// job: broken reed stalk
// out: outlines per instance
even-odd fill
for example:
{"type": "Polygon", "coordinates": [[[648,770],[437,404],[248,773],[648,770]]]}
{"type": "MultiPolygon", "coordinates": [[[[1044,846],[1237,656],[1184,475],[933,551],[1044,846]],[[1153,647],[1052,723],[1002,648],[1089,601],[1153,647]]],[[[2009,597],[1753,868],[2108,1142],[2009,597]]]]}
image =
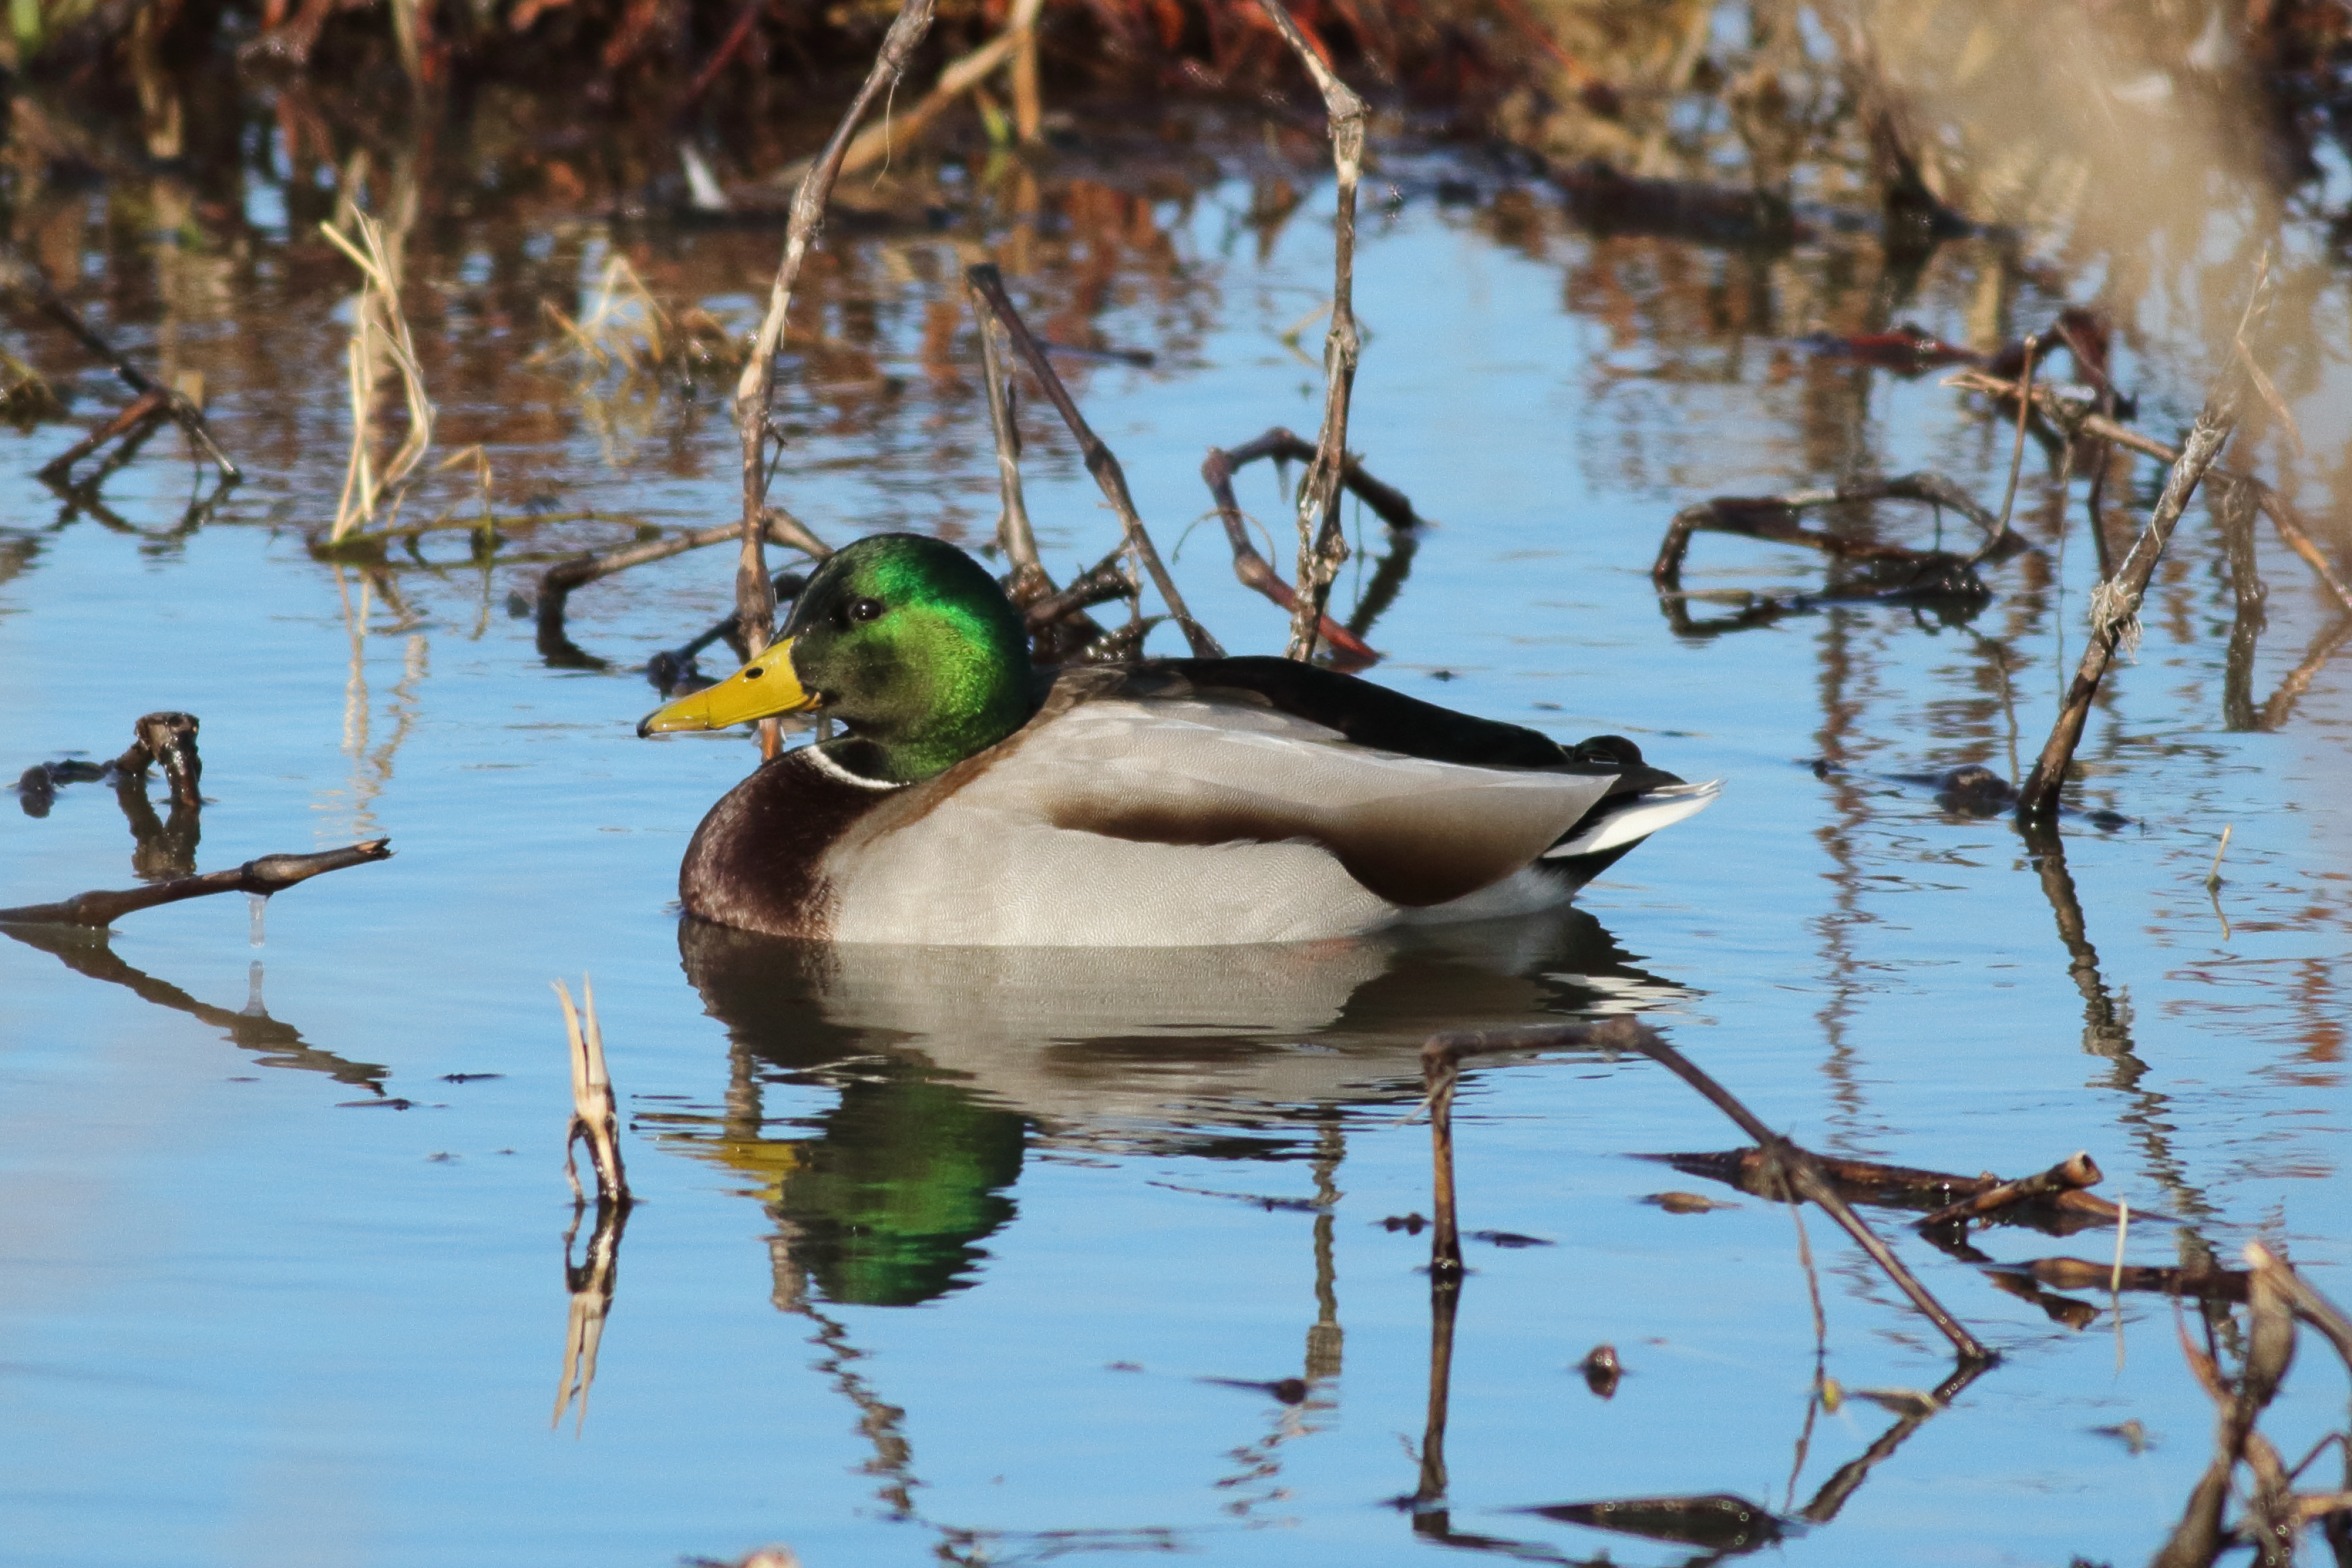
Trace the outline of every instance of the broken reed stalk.
{"type": "MultiPolygon", "coordinates": [[[[94,330],[75,309],[52,289],[38,267],[12,254],[0,252],[0,291],[13,291],[28,296],[40,311],[65,330],[88,351],[105,363],[137,397],[133,407],[155,400],[160,410],[182,427],[198,450],[213,462],[224,482],[241,482],[242,472],[218,445],[201,410],[189,397],[155,382],[94,330]]],[[[42,470],[42,476],[61,475],[82,456],[115,436],[111,433],[72,448],[70,455],[54,460],[42,470]]],[[[125,423],[118,435],[134,426],[125,423]]]]}
{"type": "Polygon", "coordinates": [[[1352,307],[1352,278],[1358,190],[1362,167],[1367,113],[1365,102],[1337,76],[1278,0],[1259,0],[1260,7],[1300,60],[1324,97],[1336,175],[1335,262],[1331,316],[1325,342],[1326,400],[1314,458],[1297,499],[1298,551],[1296,594],[1287,657],[1310,661],[1316,648],[1330,587],[1347,552],[1338,503],[1347,462],[1346,443],[1352,389],[1360,352],[1360,335],[1352,307]]]}
{"type": "Polygon", "coordinates": [[[2011,1206],[2097,1185],[2104,1174],[2086,1152],[2078,1152],[2066,1160],[2032,1176],[2004,1182],[1961,1199],[1927,1215],[1917,1223],[1922,1230],[1965,1224],[2011,1206]]]}
{"type": "Polygon", "coordinates": [[[181,877],[131,890],[86,892],[57,903],[0,908],[0,924],[47,924],[104,928],[123,915],[159,905],[221,893],[240,891],[268,897],[323,873],[390,858],[388,839],[378,839],[313,854],[281,854],[259,857],[234,869],[181,877]]]}
{"type": "Polygon", "coordinates": [[[1461,1264],[1454,1198],[1450,1112],[1461,1060],[1477,1055],[1575,1047],[1636,1051],[1667,1067],[1740,1127],[1778,1166],[1785,1189],[1818,1205],[1837,1222],[1952,1344],[1964,1362],[1986,1362],[1994,1356],[1936,1300],[1846,1202],[1809,1152],[1770,1129],[1725,1088],[1668,1044],[1651,1027],[1623,1017],[1596,1024],[1559,1024],[1444,1032],[1431,1036],[1421,1051],[1432,1125],[1436,1220],[1433,1230],[1432,1273],[1459,1274],[1461,1264]]]}
{"type": "MultiPolygon", "coordinates": [[[[1319,450],[1286,428],[1276,427],[1232,449],[1210,448],[1200,468],[1232,550],[1237,579],[1295,615],[1299,598],[1255,549],[1232,485],[1237,470],[1264,457],[1281,462],[1313,460],[1319,450]]],[[[1368,475],[1358,460],[1350,456],[1342,473],[1342,484],[1372,509],[1392,531],[1409,534],[1423,523],[1404,494],[1368,475]]],[[[1346,661],[1359,666],[1376,662],[1379,656],[1355,634],[1326,615],[1320,621],[1318,636],[1346,661]]]]}
{"type": "Polygon", "coordinates": [[[2159,560],[2194,491],[2234,431],[2250,358],[2243,351],[2246,335],[2266,310],[2270,296],[2266,260],[2257,275],[2233,338],[2233,351],[2171,468],[2150,520],[2114,573],[2092,596],[2092,631],[2054,726],[2019,792],[2016,813],[2021,824],[2045,827],[2053,818],[2066,771],[2082,736],[2091,704],[2118,647],[2137,644],[2139,608],[2159,560]]]}
{"type": "Polygon", "coordinates": [[[355,207],[350,216],[360,239],[356,244],[331,222],[321,222],[319,231],[361,269],[363,280],[347,352],[347,372],[354,429],[346,476],[328,543],[339,542],[355,528],[372,521],[386,497],[397,497],[430,448],[435,417],[399,297],[397,270],[384,246],[381,224],[355,207]],[[372,456],[379,355],[390,361],[401,377],[409,424],[401,442],[377,473],[372,456]]]}
{"type": "MultiPolygon", "coordinates": [[[[762,549],[766,525],[767,439],[774,383],[774,363],[785,333],[791,294],[807,254],[820,235],[826,207],[857,125],[884,87],[895,84],[933,21],[933,0],[903,0],[873,64],[821,153],[801,178],[790,207],[786,238],[764,315],[736,389],[736,417],[742,452],[742,506],[736,586],[739,633],[750,657],[756,658],[771,641],[775,603],[762,549]]],[[[762,752],[772,756],[780,743],[780,729],[772,719],[760,725],[762,752]]]]}
{"type": "Polygon", "coordinates": [[[627,1185],[620,1146],[617,1106],[608,1070],[590,981],[584,976],[581,1006],[576,1012],[569,990],[562,981],[552,982],[563,1009],[569,1045],[573,1110],[566,1129],[565,1171],[572,1190],[576,1209],[587,1201],[576,1173],[575,1144],[587,1143],[596,1180],[598,1208],[625,1207],[633,1201],[627,1185]]]}
{"type": "Polygon", "coordinates": [[[1150,576],[1196,658],[1223,657],[1222,645],[1194,618],[1153,544],[1136,509],[1117,458],[1090,427],[1007,294],[997,266],[981,262],[965,269],[971,291],[1003,327],[1014,351],[1056,409],[1080,447],[1084,463],[1120,520],[1127,546],[1150,576]]]}
{"type": "Polygon", "coordinates": [[[973,289],[981,347],[986,394],[1000,484],[1001,506],[997,537],[1011,569],[1009,595],[1016,606],[1024,608],[1055,591],[1053,582],[1041,563],[1027,510],[1020,471],[1021,443],[1013,394],[997,339],[998,325],[973,289]]]}

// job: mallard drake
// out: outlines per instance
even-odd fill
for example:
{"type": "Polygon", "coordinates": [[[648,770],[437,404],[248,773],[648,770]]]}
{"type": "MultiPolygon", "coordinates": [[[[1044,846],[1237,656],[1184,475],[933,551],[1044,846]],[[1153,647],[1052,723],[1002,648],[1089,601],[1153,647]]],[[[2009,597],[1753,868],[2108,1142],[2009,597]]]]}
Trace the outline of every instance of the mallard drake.
{"type": "Polygon", "coordinates": [[[1460,714],[1346,675],[1279,658],[1171,659],[1037,672],[1022,619],[991,574],[957,547],[921,536],[885,533],[843,548],[810,576],[777,643],[730,677],[649,714],[639,734],[720,728],[778,714],[821,710],[848,733],[772,758],[712,807],[686,850],[679,890],[689,915],[765,934],[853,943],[1073,946],[1190,946],[1333,939],[1406,922],[1503,917],[1557,904],[1650,833],[1701,810],[1718,792],[1648,766],[1633,743],[1610,735],[1567,747],[1529,729],[1460,714]]]}

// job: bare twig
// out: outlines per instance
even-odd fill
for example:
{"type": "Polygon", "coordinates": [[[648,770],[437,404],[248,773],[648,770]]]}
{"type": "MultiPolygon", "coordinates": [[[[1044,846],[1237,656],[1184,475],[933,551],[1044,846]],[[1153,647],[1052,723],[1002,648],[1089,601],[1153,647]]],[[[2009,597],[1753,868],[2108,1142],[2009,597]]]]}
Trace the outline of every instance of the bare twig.
{"type": "MultiPolygon", "coordinates": [[[[1235,473],[1246,464],[1267,457],[1281,462],[1314,460],[1318,449],[1285,428],[1276,427],[1232,449],[1210,448],[1200,470],[1212,496],[1234,557],[1235,574],[1243,583],[1295,614],[1299,603],[1297,594],[1256,551],[1232,485],[1235,473]]],[[[1359,460],[1349,457],[1341,481],[1396,532],[1409,534],[1423,523],[1405,495],[1365,473],[1359,460]]],[[[1376,661],[1380,657],[1351,630],[1324,615],[1317,635],[1345,662],[1359,667],[1376,661]]]]}
{"type": "MultiPolygon", "coordinates": [[[[2118,647],[2136,640],[2138,610],[2157,564],[2192,494],[2234,431],[2244,382],[2243,356],[2233,355],[2207,400],[2174,464],[2147,526],[2112,576],[2093,597],[2091,634],[2057,720],[2019,792],[2017,815],[2024,824],[2047,823],[2052,817],[2067,768],[2080,741],[2092,701],[2118,647]]],[[[2235,335],[2240,343],[2266,308],[2270,294],[2266,273],[2257,276],[2235,335]]]]}
{"type": "MultiPolygon", "coordinates": [[[[771,640],[774,600],[762,549],[766,526],[767,441],[776,357],[784,336],[792,291],[806,256],[821,232],[825,209],[858,123],[884,88],[896,82],[933,21],[933,0],[903,0],[874,63],[822,152],[800,180],[791,205],[785,244],[760,327],[736,388],[736,417],[742,453],[742,506],[736,590],[740,637],[752,657],[763,651],[771,640]]],[[[761,727],[763,750],[773,755],[780,737],[776,724],[764,720],[761,727]]]]}
{"type": "MultiPolygon", "coordinates": [[[[2291,504],[2264,481],[2215,462],[2210,471],[2217,477],[2250,487],[2263,514],[2270,519],[2283,542],[2307,563],[2326,589],[2348,611],[2352,611],[2352,583],[2347,583],[2312,537],[2309,527],[2291,504]]],[[[2046,384],[2030,389],[2034,408],[2062,430],[2106,441],[2169,465],[2179,462],[2182,452],[2069,398],[2046,384]]],[[[2017,382],[1966,369],[1948,378],[1943,384],[2005,400],[2018,398],[2023,390],[2017,382]]],[[[2244,360],[2233,358],[2233,370],[2244,360]]]]}
{"type": "Polygon", "coordinates": [[[1137,556],[1184,634],[1195,658],[1223,657],[1223,649],[1191,613],[1145,529],[1115,455],[1088,424],[1005,291],[999,270],[992,264],[980,263],[966,269],[966,277],[973,293],[1005,328],[1013,350],[1053,404],[1080,447],[1083,461],[1119,517],[1129,550],[1137,556]]]}
{"type": "Polygon", "coordinates": [[[883,164],[897,147],[908,145],[920,137],[936,119],[958,99],[1011,60],[1017,65],[1031,39],[1043,0],[1015,0],[1005,27],[993,38],[946,66],[932,90],[910,108],[893,114],[858,135],[848,146],[839,172],[853,175],[883,164]]]}
{"type": "Polygon", "coordinates": [[[139,393],[133,401],[61,452],[38,470],[37,477],[54,485],[68,482],[73,467],[84,457],[119,439],[127,438],[170,416],[170,399],[159,389],[139,393]]]}
{"type": "Polygon", "coordinates": [[[1096,606],[1121,599],[1132,599],[1140,593],[1140,586],[1124,565],[1127,552],[1122,547],[1074,578],[1069,585],[1023,605],[1023,617],[1033,635],[1096,606]]]}
{"type": "MultiPolygon", "coordinates": [[[[2030,397],[2021,397],[2012,454],[1996,531],[1985,543],[1980,554],[1991,551],[1999,541],[2007,536],[2016,493],[2021,475],[2024,448],[2032,407],[2030,397]]],[[[2022,340],[2023,358],[2018,380],[2029,393],[2033,385],[2039,339],[2030,334],[2022,340]]]]}
{"type": "Polygon", "coordinates": [[[1990,1215],[2011,1206],[2094,1185],[2102,1179],[2102,1172],[2086,1152],[2080,1152],[2036,1175],[1999,1184],[1955,1202],[1924,1217],[1918,1224],[1923,1230],[1967,1223],[1990,1215]]]}
{"type": "MultiPolygon", "coordinates": [[[[534,600],[542,653],[551,643],[562,644],[568,596],[575,589],[627,569],[740,537],[737,525],[729,523],[581,556],[555,564],[542,577],[534,600]]],[[[764,510],[765,540],[800,551],[819,561],[831,552],[806,527],[780,509],[771,507],[764,510]]],[[[770,601],[772,617],[774,600],[771,588],[770,601]]]]}
{"type": "Polygon", "coordinates": [[[975,310],[981,345],[986,394],[999,475],[1001,502],[998,538],[1011,570],[1010,596],[1015,606],[1024,608],[1055,590],[1051,579],[1040,560],[1024,497],[1020,468],[1021,441],[1011,387],[997,339],[998,325],[975,292],[975,310]]]}
{"type": "Polygon", "coordinates": [[[1824,1208],[1952,1344],[1964,1361],[1986,1361],[1993,1355],[1934,1299],[1878,1236],[1851,1209],[1810,1153],[1768,1128],[1735,1097],[1646,1026],[1626,1017],[1595,1024],[1558,1024],[1447,1032],[1432,1036],[1421,1051],[1425,1083],[1429,1088],[1439,1212],[1433,1239],[1433,1271],[1459,1273],[1459,1235],[1448,1221],[1452,1203],[1450,1108],[1460,1061],[1467,1056],[1576,1046],[1637,1051],[1667,1067],[1745,1131],[1779,1165],[1784,1188],[1824,1208]]]}
{"type": "Polygon", "coordinates": [[[562,981],[552,982],[564,1014],[570,1054],[573,1109],[566,1129],[565,1170],[577,1207],[585,1202],[574,1159],[574,1146],[581,1141],[587,1144],[597,1182],[599,1207],[625,1207],[633,1201],[627,1185],[620,1147],[617,1108],[605,1057],[591,984],[584,976],[581,1006],[576,1012],[568,989],[562,981]]]}
{"type": "Polygon", "coordinates": [[[1367,114],[1365,102],[1337,76],[1278,0],[1258,0],[1261,8],[1301,61],[1325,99],[1336,177],[1335,262],[1331,317],[1325,344],[1326,398],[1314,459],[1298,497],[1298,570],[1288,657],[1311,660],[1322,630],[1322,615],[1331,585],[1347,552],[1339,508],[1352,388],[1360,351],[1360,335],[1352,307],[1352,278],[1358,184],[1361,176],[1367,114]]]}
{"type": "Polygon", "coordinates": [[[159,905],[207,895],[239,891],[268,897],[319,874],[390,857],[387,839],[376,839],[325,852],[263,856],[230,870],[180,877],[132,890],[86,892],[59,903],[0,908],[0,924],[51,924],[104,927],[123,915],[159,905]]]}

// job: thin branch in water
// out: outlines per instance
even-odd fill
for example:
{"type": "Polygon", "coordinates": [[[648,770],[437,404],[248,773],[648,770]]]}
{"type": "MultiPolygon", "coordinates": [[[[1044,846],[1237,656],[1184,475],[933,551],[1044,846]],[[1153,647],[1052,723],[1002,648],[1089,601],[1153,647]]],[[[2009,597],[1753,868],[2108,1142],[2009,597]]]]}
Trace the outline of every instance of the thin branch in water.
{"type": "Polygon", "coordinates": [[[268,897],[323,873],[390,858],[388,839],[377,839],[319,853],[265,855],[233,869],[175,878],[132,890],[86,892],[56,903],[0,908],[0,924],[107,926],[123,915],[156,906],[202,896],[238,891],[268,897]]]}
{"type": "Polygon", "coordinates": [[[1322,632],[1324,607],[1347,549],[1339,511],[1350,404],[1362,341],[1352,307],[1353,255],[1367,116],[1366,103],[1338,77],[1278,0],[1259,0],[1259,5],[1313,79],[1325,100],[1336,178],[1334,290],[1325,347],[1326,396],[1315,456],[1299,495],[1297,579],[1288,657],[1311,660],[1322,632]]]}
{"type": "Polygon", "coordinates": [[[1993,1354],[1944,1309],[1846,1202],[1812,1154],[1767,1127],[1748,1108],[1649,1027],[1626,1017],[1595,1024],[1559,1024],[1445,1032],[1432,1036],[1422,1049],[1424,1081],[1429,1089],[1439,1211],[1433,1238],[1432,1272],[1460,1273],[1459,1234],[1451,1221],[1452,1191],[1450,1109],[1460,1061],[1467,1056],[1578,1046],[1640,1052],[1673,1072],[1745,1131],[1780,1171],[1782,1189],[1817,1204],[1839,1224],[1953,1345],[1964,1362],[1988,1361],[1993,1354]]]}
{"type": "MultiPolygon", "coordinates": [[[[38,267],[13,254],[0,251],[0,290],[21,293],[109,368],[137,397],[133,406],[159,399],[160,411],[181,425],[198,451],[213,462],[225,482],[234,484],[244,477],[238,467],[218,445],[203,414],[192,399],[175,390],[161,386],[128,359],[85,321],[79,313],[52,289],[38,267]]],[[[47,478],[53,468],[60,476],[71,463],[103,442],[93,442],[88,446],[77,445],[70,456],[55,460],[42,471],[47,478]]]]}
{"type": "MultiPolygon", "coordinates": [[[[2307,563],[2321,583],[2348,612],[2352,612],[2352,588],[2315,541],[2308,526],[2293,506],[2270,485],[2244,472],[2214,462],[2211,472],[2218,478],[2252,487],[2262,514],[2270,518],[2282,541],[2307,563]]],[[[2130,428],[2045,384],[2030,391],[2036,410],[2062,430],[2108,442],[2169,465],[2178,463],[2183,451],[2130,428]]],[[[1942,384],[1999,398],[2016,398],[2024,391],[2018,383],[1976,371],[1960,371],[1942,384]]],[[[2094,483],[2090,498],[2094,536],[2099,545],[2103,569],[2106,558],[2105,534],[2098,513],[2099,481],[2104,478],[2105,463],[2092,464],[2094,483]]],[[[2233,357],[2233,370],[2244,362],[2233,357]]]]}
{"type": "Polygon", "coordinates": [[[1922,1230],[1965,1225],[1970,1221],[1982,1219],[2009,1207],[2042,1199],[2061,1192],[2091,1187],[2103,1179],[2103,1173],[2086,1152],[2080,1152],[2036,1175],[2002,1183],[1961,1199],[1924,1217],[1918,1224],[1922,1230]]]}
{"type": "MultiPolygon", "coordinates": [[[[2092,632],[2057,719],[2040,754],[2019,791],[2017,812],[2020,823],[2045,825],[2054,817],[2056,801],[2100,684],[2118,648],[2136,644],[2139,608],[2160,558],[2193,493],[2235,429],[2244,382],[2243,356],[2233,356],[2210,394],[2176,460],[2148,524],[2114,574],[2092,598],[2092,632]]],[[[2266,265],[2256,277],[2234,338],[2240,343],[2267,308],[2271,294],[2266,265]]]]}
{"type": "Polygon", "coordinates": [[[1979,551],[1980,558],[2007,537],[2016,494],[2021,475],[2025,442],[2033,407],[2030,396],[2033,384],[2039,338],[2029,334],[2023,341],[2023,361],[2018,380],[2025,393],[2018,400],[2018,416],[2011,460],[1996,530],[1979,551]]]}
{"type": "MultiPolygon", "coordinates": [[[[543,657],[570,661],[581,657],[570,643],[564,625],[570,592],[618,572],[740,537],[738,526],[728,523],[580,556],[553,565],[541,578],[534,600],[538,650],[543,657]]],[[[831,551],[804,526],[777,507],[764,509],[764,538],[781,546],[797,549],[814,560],[822,560],[831,551]]],[[[770,586],[771,616],[775,600],[770,586]]]]}
{"type": "MultiPolygon", "coordinates": [[[[822,229],[825,210],[858,124],[884,87],[896,84],[933,20],[933,0],[903,0],[872,66],[820,155],[799,181],[790,209],[786,239],[761,323],[736,388],[736,418],[741,449],[742,495],[736,587],[739,634],[750,656],[755,657],[771,642],[774,600],[762,549],[766,528],[767,439],[772,405],[775,360],[785,333],[791,295],[804,261],[822,229]]],[[[762,721],[762,751],[773,756],[781,735],[774,721],[762,721]]]]}
{"type": "Polygon", "coordinates": [[[1137,556],[1186,638],[1195,658],[1223,657],[1223,649],[1191,613],[1140,519],[1116,456],[1090,427],[1006,292],[998,268],[982,262],[965,270],[972,292],[1004,328],[1014,351],[1053,405],[1080,446],[1083,462],[1120,519],[1128,549],[1137,556]]]}

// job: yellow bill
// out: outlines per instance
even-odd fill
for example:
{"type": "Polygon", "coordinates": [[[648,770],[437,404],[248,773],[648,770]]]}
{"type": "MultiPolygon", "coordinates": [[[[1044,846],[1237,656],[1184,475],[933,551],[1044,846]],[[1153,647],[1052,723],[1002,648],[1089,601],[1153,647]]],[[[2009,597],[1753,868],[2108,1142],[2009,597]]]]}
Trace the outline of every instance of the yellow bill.
{"type": "Polygon", "coordinates": [[[733,675],[705,689],[683,696],[649,714],[637,727],[640,736],[679,731],[713,730],[817,706],[817,697],[802,686],[791,663],[791,639],[774,644],[733,675]]]}

